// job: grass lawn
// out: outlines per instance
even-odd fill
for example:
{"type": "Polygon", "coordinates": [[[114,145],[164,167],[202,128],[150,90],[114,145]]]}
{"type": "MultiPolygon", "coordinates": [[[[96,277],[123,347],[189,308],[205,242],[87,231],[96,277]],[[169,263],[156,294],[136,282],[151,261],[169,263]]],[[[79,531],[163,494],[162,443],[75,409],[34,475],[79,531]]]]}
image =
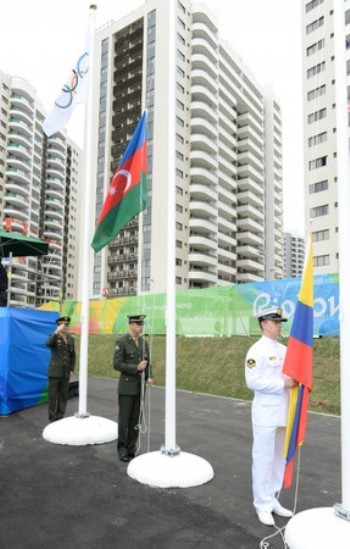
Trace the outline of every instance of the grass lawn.
{"type": "MultiPolygon", "coordinates": [[[[200,338],[196,337],[188,338],[180,336],[176,341],[176,388],[197,392],[249,400],[254,395],[246,388],[244,376],[244,363],[246,352],[259,337],[238,337],[200,338]]],[[[310,396],[310,402],[309,409],[334,414],[340,414],[340,375],[339,338],[323,338],[314,340],[313,381],[313,390],[310,396]]],[[[114,371],[112,361],[115,342],[118,336],[112,335],[94,335],[89,335],[89,375],[117,379],[118,373],[114,371]]],[[[166,341],[164,336],[150,336],[148,340],[152,359],[153,377],[156,385],[163,386],[165,382],[165,347],[166,341]]],[[[75,336],[77,353],[79,356],[79,337],[75,336]]]]}

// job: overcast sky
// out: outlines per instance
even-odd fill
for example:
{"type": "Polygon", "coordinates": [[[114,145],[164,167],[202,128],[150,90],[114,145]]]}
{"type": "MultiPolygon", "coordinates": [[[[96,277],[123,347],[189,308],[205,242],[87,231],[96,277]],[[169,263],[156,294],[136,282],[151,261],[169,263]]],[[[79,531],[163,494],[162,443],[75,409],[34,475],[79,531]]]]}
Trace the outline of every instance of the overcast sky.
{"type": "MultiPolygon", "coordinates": [[[[207,4],[218,20],[220,32],[236,50],[262,85],[272,83],[281,104],[283,121],[284,177],[284,230],[304,235],[302,144],[301,37],[300,19],[301,13],[300,0],[206,0],[202,3],[207,4]]],[[[90,1],[84,0],[0,0],[0,71],[25,78],[34,88],[44,107],[49,110],[66,79],[85,39],[90,1]]],[[[144,0],[97,0],[96,28],[111,20],[116,20],[143,4],[144,0]]],[[[68,133],[81,146],[83,142],[83,107],[79,104],[68,125],[68,133]]]]}

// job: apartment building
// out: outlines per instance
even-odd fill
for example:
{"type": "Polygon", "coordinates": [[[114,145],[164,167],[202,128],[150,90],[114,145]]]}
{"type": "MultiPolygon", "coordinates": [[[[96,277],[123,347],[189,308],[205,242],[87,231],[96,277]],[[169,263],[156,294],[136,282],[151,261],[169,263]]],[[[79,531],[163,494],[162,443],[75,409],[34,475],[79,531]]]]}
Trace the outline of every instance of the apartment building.
{"type": "Polygon", "coordinates": [[[176,105],[169,105],[169,83],[166,77],[169,51],[169,3],[161,0],[147,0],[145,4],[122,19],[108,24],[98,30],[96,60],[100,93],[95,103],[99,114],[96,124],[96,203],[94,224],[99,214],[111,179],[143,110],[148,109],[147,141],[148,145],[148,204],[143,214],[132,220],[104,250],[94,256],[93,293],[96,297],[107,290],[111,296],[130,295],[147,292],[162,292],[166,291],[168,151],[168,109],[175,111],[176,121],[176,205],[176,286],[178,290],[256,281],[283,276],[282,127],[280,106],[271,89],[261,87],[234,48],[221,39],[217,20],[204,4],[182,0],[177,3],[176,45],[176,105]]]}
{"type": "MultiPolygon", "coordinates": [[[[339,251],[338,238],[338,212],[336,122],[334,51],[334,42],[335,38],[334,27],[333,0],[302,0],[303,54],[303,67],[305,163],[304,167],[305,181],[305,214],[306,226],[313,230],[314,248],[314,266],[315,274],[339,272],[338,255],[339,251]]],[[[350,53],[350,2],[347,0],[343,3],[347,34],[344,38],[344,45],[350,53]]],[[[337,41],[342,39],[337,32],[337,41]]]]}
{"type": "Polygon", "coordinates": [[[81,175],[81,150],[64,134],[59,133],[48,139],[43,132],[42,125],[45,118],[45,114],[33,88],[26,80],[0,73],[0,211],[0,226],[4,229],[48,241],[48,254],[41,257],[12,258],[11,292],[11,305],[23,307],[32,307],[41,305],[44,301],[52,299],[68,299],[77,298],[79,246],[78,242],[79,208],[79,179],[81,175]]]}
{"type": "Polygon", "coordinates": [[[297,235],[289,233],[284,233],[284,278],[297,277],[301,277],[303,272],[305,253],[305,239],[297,235]]]}

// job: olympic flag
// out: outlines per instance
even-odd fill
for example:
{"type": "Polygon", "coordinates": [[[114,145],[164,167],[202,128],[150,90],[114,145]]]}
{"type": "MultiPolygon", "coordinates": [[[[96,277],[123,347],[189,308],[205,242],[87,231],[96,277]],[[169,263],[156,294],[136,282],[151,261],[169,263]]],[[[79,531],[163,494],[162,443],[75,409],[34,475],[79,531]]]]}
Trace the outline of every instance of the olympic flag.
{"type": "Polygon", "coordinates": [[[88,28],[85,45],[80,54],[65,83],[62,88],[60,93],[55,102],[53,107],[44,122],[43,127],[45,134],[49,137],[65,128],[76,105],[87,101],[89,82],[89,72],[91,45],[90,40],[91,35],[88,28]]]}
{"type": "Polygon", "coordinates": [[[313,258],[312,235],[310,235],[305,260],[304,270],[301,282],[301,287],[288,343],[283,372],[297,381],[299,385],[291,389],[290,394],[289,412],[288,416],[284,446],[284,456],[286,460],[286,465],[284,479],[284,487],[289,488],[292,483],[293,465],[297,446],[302,446],[305,437],[309,394],[312,389],[313,332],[313,258]]]}

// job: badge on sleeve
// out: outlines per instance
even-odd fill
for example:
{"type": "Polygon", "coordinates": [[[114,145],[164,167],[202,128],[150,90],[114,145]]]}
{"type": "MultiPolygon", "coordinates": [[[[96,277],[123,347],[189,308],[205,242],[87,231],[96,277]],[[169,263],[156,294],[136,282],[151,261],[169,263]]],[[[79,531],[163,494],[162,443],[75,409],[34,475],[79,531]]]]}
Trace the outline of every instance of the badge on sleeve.
{"type": "Polygon", "coordinates": [[[252,368],[255,367],[256,363],[257,362],[253,359],[249,359],[248,358],[247,363],[248,368],[252,368]]]}

